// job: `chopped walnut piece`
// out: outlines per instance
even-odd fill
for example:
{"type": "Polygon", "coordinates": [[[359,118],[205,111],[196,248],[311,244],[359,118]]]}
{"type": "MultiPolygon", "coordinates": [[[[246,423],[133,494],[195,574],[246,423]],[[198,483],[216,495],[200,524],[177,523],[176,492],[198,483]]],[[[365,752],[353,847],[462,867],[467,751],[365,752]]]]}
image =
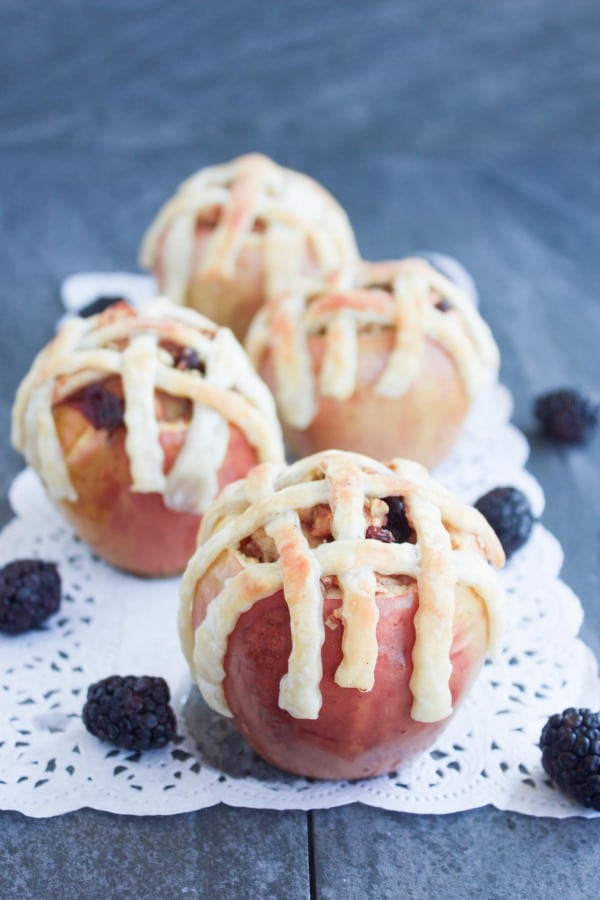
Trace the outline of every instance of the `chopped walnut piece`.
{"type": "Polygon", "coordinates": [[[174,396],[162,391],[155,391],[155,415],[158,423],[189,422],[192,415],[192,403],[188,398],[174,396]]]}
{"type": "Polygon", "coordinates": [[[240,542],[239,549],[246,556],[257,560],[263,563],[273,562],[279,560],[279,555],[277,551],[276,546],[272,538],[266,534],[265,529],[261,527],[240,542]]]}
{"type": "Polygon", "coordinates": [[[388,506],[382,499],[376,498],[366,499],[364,506],[365,519],[368,526],[372,526],[380,528],[386,525],[388,512],[388,506]]]}
{"type": "Polygon", "coordinates": [[[327,575],[321,577],[320,581],[326,594],[335,593],[339,593],[339,586],[337,576],[333,575],[327,575]]]}
{"type": "Polygon", "coordinates": [[[377,595],[396,596],[401,595],[399,602],[403,604],[406,600],[405,592],[399,589],[413,585],[416,589],[416,580],[410,576],[402,575],[383,575],[377,572],[377,595]]]}
{"type": "Polygon", "coordinates": [[[330,507],[326,504],[319,504],[311,508],[299,510],[299,516],[302,528],[308,542],[311,547],[317,546],[322,543],[327,542],[332,540],[332,513],[330,507]]]}
{"type": "Polygon", "coordinates": [[[369,525],[366,530],[365,537],[369,539],[377,540],[386,543],[394,543],[395,541],[394,535],[388,530],[374,525],[369,525]]]}
{"type": "Polygon", "coordinates": [[[334,632],[342,623],[341,607],[339,608],[334,610],[325,620],[325,626],[334,632]]]}

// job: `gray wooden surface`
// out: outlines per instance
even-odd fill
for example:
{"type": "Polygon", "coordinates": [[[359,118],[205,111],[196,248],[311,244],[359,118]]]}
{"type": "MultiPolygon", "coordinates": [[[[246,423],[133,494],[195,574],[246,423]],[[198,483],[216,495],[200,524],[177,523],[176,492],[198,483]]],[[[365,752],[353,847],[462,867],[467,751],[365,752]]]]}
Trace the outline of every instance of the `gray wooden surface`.
{"type": "MultiPolygon", "coordinates": [[[[157,206],[184,176],[202,165],[257,148],[324,181],[348,208],[365,257],[390,256],[428,247],[455,254],[473,271],[482,292],[483,308],[503,351],[503,378],[516,396],[515,422],[529,432],[531,397],[540,390],[562,383],[599,387],[600,183],[600,6],[587,0],[476,2],[282,2],[261,6],[229,0],[214,4],[57,0],[0,0],[0,268],[3,297],[0,331],[0,515],[7,519],[6,490],[22,462],[9,448],[8,421],[14,390],[35,352],[48,339],[60,309],[57,290],[61,278],[76,270],[133,268],[139,236],[157,206]]],[[[216,808],[169,818],[118,817],[86,810],[51,820],[31,820],[10,812],[0,814],[0,896],[53,897],[361,898],[368,897],[576,897],[597,892],[600,822],[537,820],[486,809],[444,817],[414,817],[356,806],[307,814],[216,808]]],[[[600,440],[585,450],[555,449],[532,436],[531,469],[547,491],[544,521],[565,547],[564,579],[580,594],[586,610],[584,638],[600,654],[600,440]]]]}

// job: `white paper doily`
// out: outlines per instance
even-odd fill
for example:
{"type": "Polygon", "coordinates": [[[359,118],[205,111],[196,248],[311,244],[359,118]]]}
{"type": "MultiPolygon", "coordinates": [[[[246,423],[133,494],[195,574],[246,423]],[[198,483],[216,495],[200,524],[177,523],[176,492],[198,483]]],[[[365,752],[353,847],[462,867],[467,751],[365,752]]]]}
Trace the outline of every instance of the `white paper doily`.
{"type": "MultiPolygon", "coordinates": [[[[209,710],[194,691],[186,703],[191,681],[179,647],[176,625],[178,579],[147,581],[118,573],[92,555],[52,508],[36,476],[28,469],[14,481],[9,497],[16,516],[0,535],[0,565],[16,557],[34,556],[58,562],[65,592],[61,610],[43,630],[15,638],[0,635],[0,808],[17,810],[34,817],[52,816],[86,806],[118,813],[165,815],[195,810],[221,802],[236,806],[281,809],[327,808],[357,801],[377,807],[417,813],[446,813],[492,804],[502,810],[556,817],[599,815],[569,802],[549,784],[542,769],[537,744],[543,723],[550,714],[571,705],[600,708],[600,681],[592,652],[577,638],[583,615],[578,598],[558,579],[563,554],[556,539],[538,523],[527,546],[512,558],[501,576],[509,601],[509,620],[501,659],[485,666],[473,690],[433,749],[396,775],[357,782],[318,782],[283,775],[258,759],[226,721],[209,710]],[[170,684],[178,714],[180,736],[171,748],[142,755],[114,749],[87,734],[80,717],[88,684],[113,673],[162,675],[170,684]]],[[[523,489],[537,515],[543,510],[543,495],[537,482],[523,469],[528,452],[527,440],[509,424],[511,398],[501,385],[480,398],[452,455],[435,474],[464,500],[472,501],[493,486],[511,484],[523,489]]],[[[93,276],[86,276],[86,288],[72,278],[67,283],[75,297],[71,310],[101,292],[93,276]]],[[[148,278],[127,282],[148,291],[148,278]]],[[[122,283],[114,275],[109,292],[120,291],[122,283]]]]}

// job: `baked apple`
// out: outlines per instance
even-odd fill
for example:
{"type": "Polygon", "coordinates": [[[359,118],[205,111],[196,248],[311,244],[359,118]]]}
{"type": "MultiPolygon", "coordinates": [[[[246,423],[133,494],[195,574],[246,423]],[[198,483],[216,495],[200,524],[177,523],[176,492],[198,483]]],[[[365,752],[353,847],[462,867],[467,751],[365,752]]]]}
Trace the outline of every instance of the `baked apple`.
{"type": "Polygon", "coordinates": [[[175,195],[160,211],[144,237],[140,253],[140,264],[154,272],[162,292],[174,302],[195,308],[219,324],[229,326],[241,340],[252,317],[266,299],[299,284],[313,284],[342,265],[359,261],[352,229],[342,208],[324,188],[311,178],[280,166],[261,154],[250,154],[221,165],[205,168],[181,184],[175,195]]]}
{"type": "Polygon", "coordinates": [[[274,393],[287,445],[299,456],[332,447],[364,453],[383,459],[400,455],[433,467],[448,454],[457,438],[476,392],[498,371],[499,353],[488,328],[463,290],[421,258],[410,258],[396,262],[362,264],[357,278],[354,269],[340,272],[334,288],[314,293],[291,292],[265,305],[254,319],[245,344],[254,365],[274,393]],[[369,423],[386,423],[374,428],[369,423]]]}
{"type": "Polygon", "coordinates": [[[153,576],[180,573],[193,552],[202,513],[223,485],[244,476],[259,461],[282,461],[283,449],[272,397],[251,366],[245,354],[228,329],[220,329],[204,317],[160,299],[146,303],[138,312],[125,303],[117,303],[98,316],[70,320],[36,359],[18,391],[13,411],[13,442],[41,478],[49,494],[76,531],[94,551],[115,566],[140,575],[153,576]]]}
{"type": "Polygon", "coordinates": [[[269,763],[299,775],[332,779],[369,777],[395,770],[434,742],[473,681],[488,651],[499,648],[504,608],[495,573],[487,560],[498,566],[505,560],[499,541],[483,517],[474,509],[458,502],[416,463],[397,459],[386,465],[356,454],[330,450],[286,467],[267,464],[254,468],[245,480],[227,487],[206,513],[201,527],[199,547],[187,566],[181,588],[180,633],[192,673],[208,705],[232,720],[251,746],[269,763]]]}

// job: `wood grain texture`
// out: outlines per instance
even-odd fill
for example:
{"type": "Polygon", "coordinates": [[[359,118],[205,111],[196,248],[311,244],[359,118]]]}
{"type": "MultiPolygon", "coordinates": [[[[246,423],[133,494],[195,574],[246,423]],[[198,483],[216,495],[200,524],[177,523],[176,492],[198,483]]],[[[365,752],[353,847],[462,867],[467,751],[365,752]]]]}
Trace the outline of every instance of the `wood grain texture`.
{"type": "Polygon", "coordinates": [[[191,814],[161,817],[114,816],[110,814],[83,810],[53,819],[33,820],[13,812],[0,813],[0,838],[3,850],[3,863],[0,875],[0,895],[4,897],[73,900],[141,898],[245,898],[256,900],[271,897],[283,900],[303,900],[309,896],[305,814],[246,810],[219,806],[191,814]]]}
{"type": "Polygon", "coordinates": [[[362,900],[366,897],[411,900],[429,900],[435,898],[457,898],[461,900],[512,900],[526,898],[573,900],[586,894],[597,876],[597,850],[598,830],[591,821],[533,819],[486,809],[447,816],[412,816],[353,806],[345,809],[319,813],[315,831],[316,862],[315,873],[319,900],[362,900]],[[353,860],[350,866],[343,864],[349,859],[353,860]]]}
{"type": "Polygon", "coordinates": [[[367,152],[373,150],[436,152],[493,151],[531,146],[546,150],[549,144],[584,145],[597,139],[599,57],[597,47],[600,6],[588,0],[481,0],[426,0],[381,0],[322,3],[317,0],[284,0],[278,3],[249,4],[244,0],[222,0],[218,3],[169,3],[164,0],[105,0],[101,3],[61,0],[45,5],[36,0],[2,1],[0,31],[4,36],[0,73],[10,78],[12,87],[0,100],[0,118],[12,126],[0,136],[3,146],[105,146],[124,151],[160,147],[167,151],[187,146],[202,152],[227,140],[235,151],[267,143],[285,163],[298,143],[323,151],[343,142],[367,152]]]}

